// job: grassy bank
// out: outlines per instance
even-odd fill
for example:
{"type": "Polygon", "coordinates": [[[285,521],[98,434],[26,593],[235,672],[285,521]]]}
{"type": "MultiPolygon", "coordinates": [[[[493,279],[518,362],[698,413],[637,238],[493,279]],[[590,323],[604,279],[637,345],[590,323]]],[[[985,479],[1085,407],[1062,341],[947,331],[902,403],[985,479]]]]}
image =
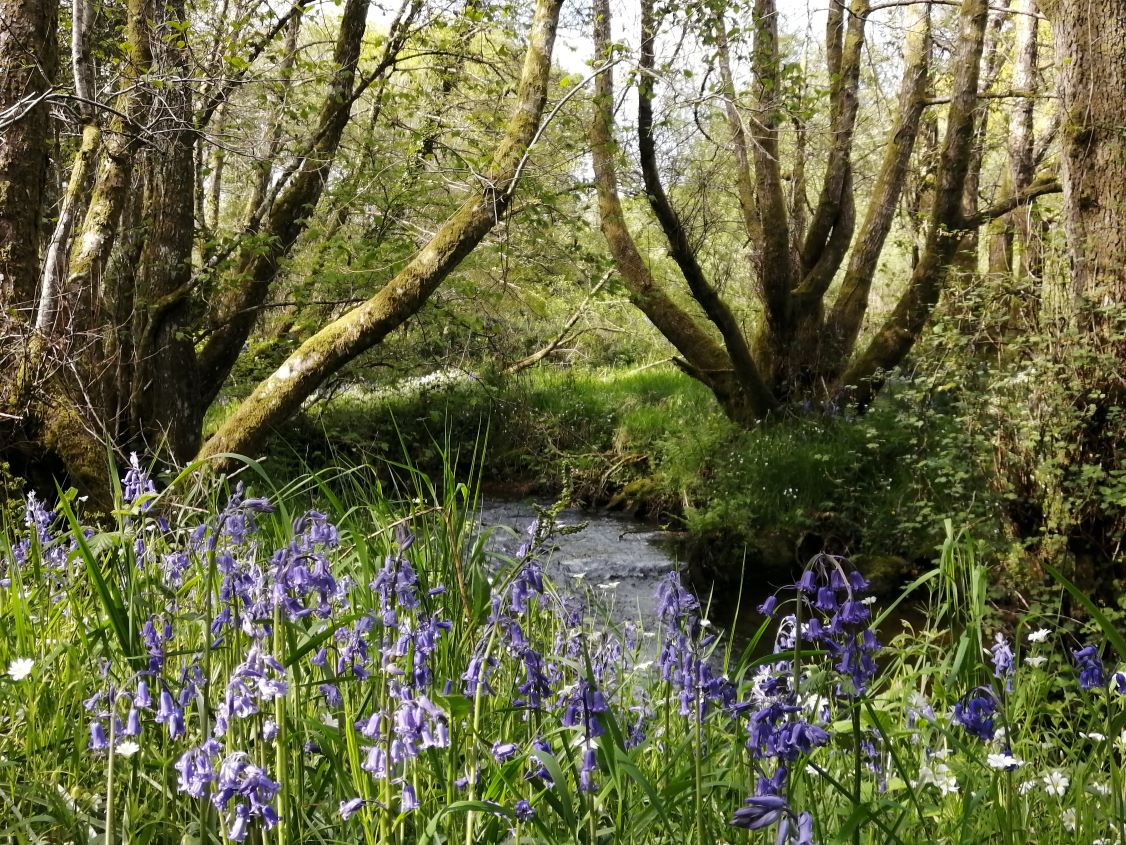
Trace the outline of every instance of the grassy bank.
{"type": "Polygon", "coordinates": [[[668,364],[639,370],[583,371],[544,368],[518,378],[485,380],[458,374],[375,394],[344,394],[316,405],[277,436],[270,460],[277,471],[294,475],[304,467],[340,463],[405,463],[433,471],[450,459],[464,471],[473,463],[493,493],[565,494],[583,504],[619,508],[687,532],[690,557],[716,575],[732,577],[744,566],[792,567],[820,550],[859,555],[868,570],[901,573],[933,558],[945,517],[961,525],[982,514],[973,474],[967,465],[949,471],[935,466],[931,449],[938,434],[907,402],[888,400],[860,421],[816,413],[777,421],[746,432],[723,418],[707,390],[668,364]]]}

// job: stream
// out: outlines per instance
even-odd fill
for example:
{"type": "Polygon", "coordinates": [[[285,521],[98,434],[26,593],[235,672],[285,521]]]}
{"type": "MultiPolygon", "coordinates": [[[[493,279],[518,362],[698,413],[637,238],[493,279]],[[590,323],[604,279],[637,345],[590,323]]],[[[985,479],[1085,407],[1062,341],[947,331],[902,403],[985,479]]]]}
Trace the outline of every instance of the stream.
{"type": "MultiPolygon", "coordinates": [[[[680,567],[671,535],[652,526],[618,514],[566,508],[557,518],[558,527],[586,525],[576,533],[555,535],[550,542],[551,551],[540,558],[545,574],[561,591],[582,595],[588,590],[598,604],[602,604],[611,622],[641,621],[643,629],[651,631],[656,629],[656,590],[662,575],[680,567]]],[[[482,502],[479,518],[482,529],[491,530],[488,549],[513,557],[536,516],[533,505],[526,501],[486,499],[482,502]]],[[[762,618],[753,609],[777,586],[762,583],[757,590],[748,590],[740,620],[735,627],[735,641],[738,648],[750,639],[762,618]]],[[[731,620],[715,619],[722,626],[731,620]]]]}
{"type": "MultiPolygon", "coordinates": [[[[541,557],[544,573],[561,591],[582,595],[588,590],[606,610],[611,622],[641,621],[644,630],[655,630],[657,584],[664,574],[680,567],[671,535],[627,516],[572,508],[562,511],[556,520],[559,527],[586,525],[580,532],[553,536],[549,553],[541,557]]],[[[513,557],[537,515],[531,501],[484,499],[477,517],[483,530],[491,530],[488,549],[513,557]]],[[[735,648],[740,652],[752,638],[763,618],[754,609],[781,585],[765,578],[749,578],[744,588],[740,617],[733,622],[729,615],[735,603],[732,596],[724,596],[713,621],[719,628],[733,628],[735,648]]],[[[918,612],[906,607],[891,615],[880,628],[887,635],[900,629],[900,620],[919,622],[918,612]]],[[[769,652],[773,641],[770,634],[755,649],[756,654],[769,652]]],[[[707,601],[706,585],[694,585],[702,601],[707,601]]]]}

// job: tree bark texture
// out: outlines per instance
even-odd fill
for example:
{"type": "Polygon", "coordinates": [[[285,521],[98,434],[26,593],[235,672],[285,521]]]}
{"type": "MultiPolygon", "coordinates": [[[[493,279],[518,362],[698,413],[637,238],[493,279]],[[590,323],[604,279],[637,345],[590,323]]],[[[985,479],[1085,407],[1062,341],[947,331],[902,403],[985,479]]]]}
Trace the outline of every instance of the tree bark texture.
{"type": "Polygon", "coordinates": [[[47,104],[38,100],[51,89],[55,77],[57,3],[53,0],[0,0],[0,112],[6,124],[0,132],[0,301],[19,321],[30,323],[39,274],[42,206],[47,170],[47,149],[49,112],[47,104]]]}
{"type": "Polygon", "coordinates": [[[1041,5],[1052,23],[1063,118],[1061,130],[1064,225],[1071,258],[1074,296],[1081,305],[1095,308],[1126,303],[1126,4],[1119,0],[1041,0],[1041,5]]]}

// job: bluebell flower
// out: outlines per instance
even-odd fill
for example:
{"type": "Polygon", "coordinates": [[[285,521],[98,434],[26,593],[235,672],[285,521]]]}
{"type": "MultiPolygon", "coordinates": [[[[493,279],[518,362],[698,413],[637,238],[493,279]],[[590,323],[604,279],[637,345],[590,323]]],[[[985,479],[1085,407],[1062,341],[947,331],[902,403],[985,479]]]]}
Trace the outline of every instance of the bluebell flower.
{"type": "Polygon", "coordinates": [[[734,826],[751,830],[758,830],[771,825],[780,820],[790,812],[788,802],[779,795],[768,795],[752,795],[744,800],[744,806],[735,812],[730,824],[734,826]]]}
{"type": "Polygon", "coordinates": [[[133,701],[135,706],[141,708],[148,709],[152,709],[152,701],[149,689],[148,681],[142,678],[138,681],[137,690],[134,696],[133,701]]]}
{"type": "Polygon", "coordinates": [[[498,763],[504,762],[512,758],[516,754],[517,748],[516,744],[511,742],[501,742],[499,741],[493,744],[491,751],[493,756],[498,763]]]}
{"type": "Polygon", "coordinates": [[[998,632],[995,636],[995,643],[991,650],[991,660],[993,664],[995,678],[1008,678],[1009,687],[1011,690],[1011,675],[1013,671],[1014,657],[1011,647],[1002,633],[998,632]]]}
{"type": "Polygon", "coordinates": [[[758,612],[767,617],[772,617],[778,602],[777,595],[770,595],[759,605],[757,607],[758,612]]]}
{"type": "Polygon", "coordinates": [[[156,723],[165,725],[170,739],[176,739],[184,735],[185,731],[183,708],[175,701],[167,688],[162,688],[159,699],[159,707],[155,719],[156,723]]]}
{"type": "Polygon", "coordinates": [[[593,777],[597,769],[597,758],[595,745],[588,741],[584,745],[581,757],[579,788],[581,792],[589,793],[597,790],[597,785],[593,777]]]}
{"type": "Polygon", "coordinates": [[[140,466],[137,453],[133,452],[130,456],[130,467],[124,478],[123,500],[129,507],[136,507],[139,503],[142,510],[148,510],[152,505],[151,496],[156,493],[156,488],[146,472],[140,466]],[[142,503],[142,497],[149,497],[142,503]]]}
{"type": "Polygon", "coordinates": [[[467,698],[473,698],[477,695],[479,688],[484,694],[492,695],[493,691],[488,682],[488,677],[491,672],[498,664],[497,659],[491,655],[474,654],[461,678],[465,683],[464,693],[467,698]]]}
{"type": "Polygon", "coordinates": [[[362,808],[365,803],[364,799],[360,797],[356,797],[345,801],[341,801],[339,805],[339,814],[343,820],[347,820],[362,808]]]}
{"type": "Polygon", "coordinates": [[[553,754],[549,740],[539,737],[532,741],[532,750],[529,754],[529,761],[539,764],[531,769],[524,775],[526,780],[539,779],[549,788],[555,785],[549,771],[543,763],[537,752],[543,752],[549,754],[553,754]]]}
{"type": "Polygon", "coordinates": [[[107,749],[109,744],[104,725],[99,721],[95,720],[90,723],[90,737],[88,745],[88,749],[98,751],[107,749]]]}
{"type": "Polygon", "coordinates": [[[566,727],[582,727],[584,735],[588,740],[602,736],[605,730],[599,718],[600,714],[608,712],[608,708],[603,695],[588,679],[582,678],[567,691],[564,701],[566,705],[561,722],[566,727]]]}
{"type": "Polygon", "coordinates": [[[404,783],[402,789],[400,807],[400,812],[410,812],[418,808],[419,804],[414,788],[410,783],[404,783]]]}
{"type": "Polygon", "coordinates": [[[1089,644],[1072,652],[1073,656],[1080,673],[1080,688],[1086,690],[1101,688],[1105,683],[1105,672],[1100,655],[1096,646],[1089,644]]]}
{"type": "Polygon", "coordinates": [[[535,811],[530,802],[525,799],[520,799],[515,804],[513,809],[517,820],[523,824],[529,821],[535,816],[535,811]]]}
{"type": "Polygon", "coordinates": [[[179,791],[197,799],[205,796],[211,783],[215,781],[214,763],[221,751],[221,746],[214,740],[208,740],[199,746],[190,749],[180,756],[174,766],[179,774],[178,785],[179,791]]]}
{"type": "Polygon", "coordinates": [[[994,716],[997,709],[996,700],[991,692],[983,688],[972,694],[962,702],[955,705],[954,716],[954,721],[965,729],[970,734],[986,741],[993,739],[995,733],[994,724],[994,716]]]}
{"type": "Polygon", "coordinates": [[[814,845],[813,832],[813,815],[807,811],[803,811],[799,816],[798,821],[798,835],[794,845],[814,845]]]}
{"type": "Polygon", "coordinates": [[[682,584],[679,573],[674,571],[666,573],[659,583],[657,590],[657,614],[663,623],[671,626],[695,613],[699,607],[699,602],[682,584]]]}

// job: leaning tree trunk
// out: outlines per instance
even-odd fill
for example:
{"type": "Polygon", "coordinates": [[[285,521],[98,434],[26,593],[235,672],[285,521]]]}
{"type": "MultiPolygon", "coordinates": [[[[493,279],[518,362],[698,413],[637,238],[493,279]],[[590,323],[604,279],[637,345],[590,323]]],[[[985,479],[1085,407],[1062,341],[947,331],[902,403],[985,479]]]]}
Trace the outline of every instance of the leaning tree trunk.
{"type": "Polygon", "coordinates": [[[551,75],[551,56],[562,0],[538,0],[516,101],[508,126],[490,167],[470,197],[403,269],[374,296],[314,334],[245,400],[203,447],[200,457],[252,452],[262,443],[272,428],[299,409],[302,403],[329,377],[354,358],[376,344],[418,310],[443,281],[494,226],[507,209],[538,131],[551,75]]]}

